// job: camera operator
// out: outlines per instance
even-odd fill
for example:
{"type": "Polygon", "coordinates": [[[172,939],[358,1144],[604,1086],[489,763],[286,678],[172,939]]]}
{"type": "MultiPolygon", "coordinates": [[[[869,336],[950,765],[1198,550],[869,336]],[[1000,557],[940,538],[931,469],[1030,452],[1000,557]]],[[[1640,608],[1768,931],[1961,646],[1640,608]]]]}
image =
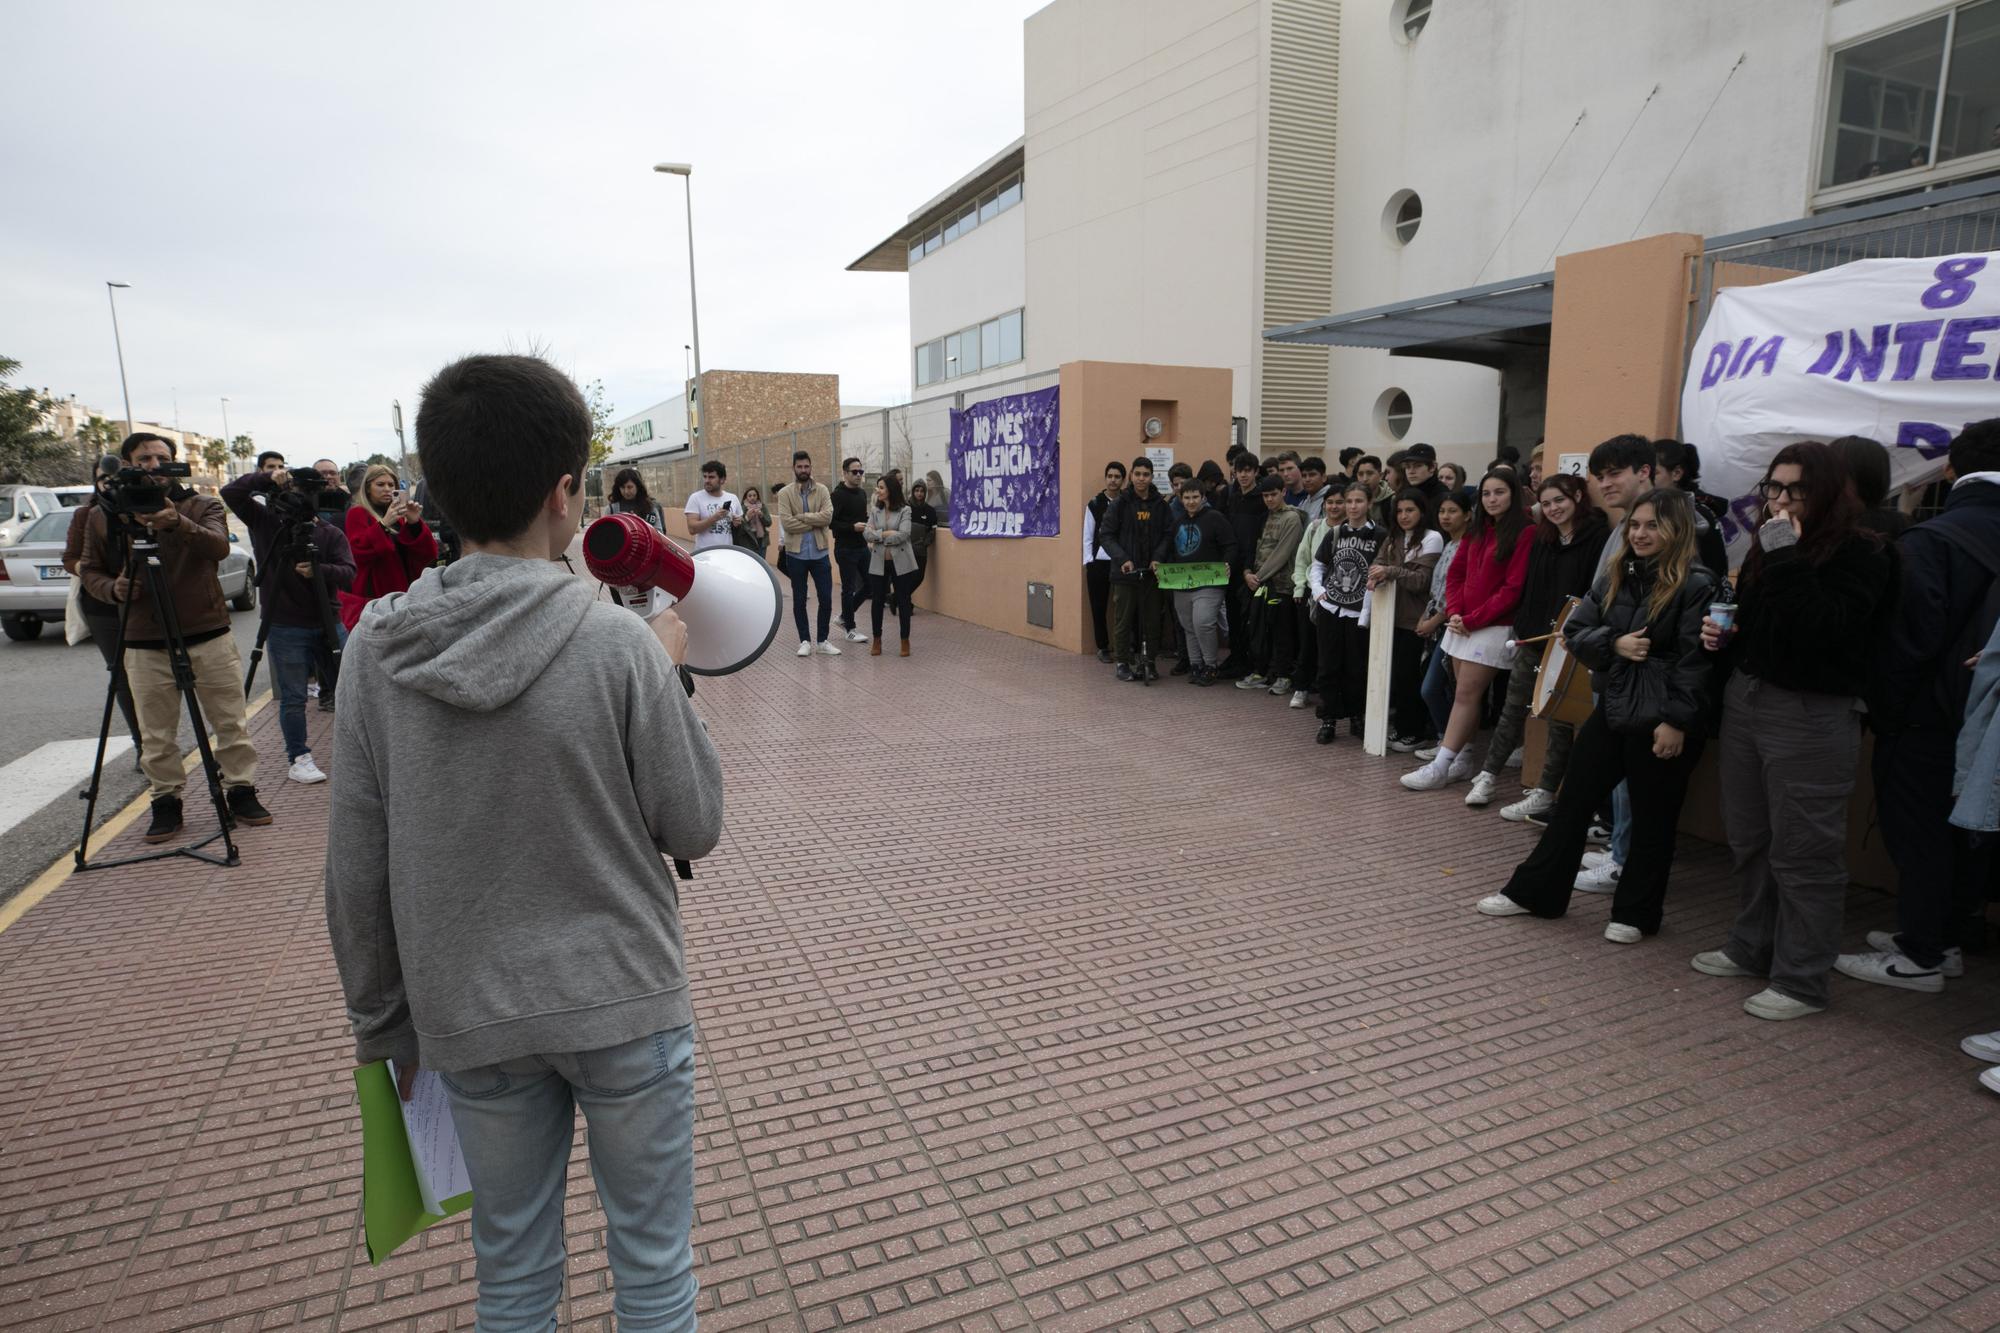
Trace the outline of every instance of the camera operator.
{"type": "Polygon", "coordinates": [[[326,489],[321,495],[320,508],[338,523],[338,518],[352,502],[352,495],[343,485],[341,470],[332,459],[324,458],[315,461],[312,468],[324,481],[326,489]]]}
{"type": "Polygon", "coordinates": [[[132,470],[154,473],[173,459],[174,444],[158,434],[136,433],[121,444],[122,470],[104,503],[93,505],[78,564],[84,590],[101,602],[126,606],[124,665],[141,733],[142,765],[150,784],[153,816],[145,837],[150,844],[165,841],[181,831],[184,776],[178,739],[183,703],[174,676],[165,633],[144,573],[132,559],[126,532],[113,533],[105,511],[112,504],[125,503],[128,511],[122,516],[158,545],[160,595],[170,599],[193,668],[195,691],[207,724],[213,730],[227,803],[238,824],[268,826],[273,818],[258,801],[254,783],[257,755],[248,735],[240,659],[216,570],[229,551],[224,504],[179,485],[145,486],[132,470]],[[155,502],[160,506],[148,512],[129,512],[155,502]]]}
{"type": "MultiPolygon", "coordinates": [[[[352,586],[356,568],[345,533],[317,511],[316,503],[328,495],[316,473],[309,485],[299,486],[284,468],[247,473],[224,486],[220,497],[250,531],[253,543],[262,550],[258,564],[272,674],[279,700],[279,713],[290,780],[310,785],[327,780],[312,754],[304,715],[308,673],[329,654],[325,640],[329,618],[321,614],[338,592],[352,586]]],[[[332,618],[332,631],[343,644],[346,631],[332,618]]]]}
{"type": "MultiPolygon", "coordinates": [[[[62,565],[73,576],[78,575],[84,537],[88,530],[91,516],[123,463],[117,456],[107,455],[99,459],[93,476],[94,492],[74,512],[66,537],[62,565]]],[[[79,607],[108,671],[115,670],[118,647],[118,606],[100,601],[79,586],[79,607]]],[[[135,747],[135,765],[139,761],[141,750],[141,733],[131,696],[129,681],[120,681],[118,689],[118,705],[126,722],[135,747]]]]}

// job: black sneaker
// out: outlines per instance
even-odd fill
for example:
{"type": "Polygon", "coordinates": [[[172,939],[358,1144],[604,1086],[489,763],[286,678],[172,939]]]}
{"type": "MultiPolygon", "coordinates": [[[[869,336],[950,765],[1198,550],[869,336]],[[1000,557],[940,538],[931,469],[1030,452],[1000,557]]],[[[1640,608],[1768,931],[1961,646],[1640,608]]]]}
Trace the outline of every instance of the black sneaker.
{"type": "Polygon", "coordinates": [[[1156,666],[1153,662],[1149,661],[1144,665],[1144,673],[1146,681],[1157,681],[1160,677],[1156,666]]]}
{"type": "Polygon", "coordinates": [[[1183,676],[1189,674],[1190,670],[1190,663],[1185,659],[1180,659],[1169,673],[1174,676],[1183,676]]]}
{"type": "Polygon", "coordinates": [[[245,786],[229,789],[226,793],[226,802],[236,822],[248,826],[259,827],[273,824],[273,816],[260,804],[254,787],[245,786]]]}
{"type": "Polygon", "coordinates": [[[1128,682],[1135,679],[1133,672],[1127,664],[1120,662],[1117,667],[1115,674],[1115,679],[1121,682],[1128,682]]]}
{"type": "Polygon", "coordinates": [[[1336,723],[1330,719],[1320,722],[1316,736],[1316,743],[1322,745],[1332,744],[1336,737],[1336,723]]]}
{"type": "Polygon", "coordinates": [[[1098,662],[1105,664],[1110,664],[1113,660],[1110,653],[1107,649],[1098,649],[1096,655],[1098,662]]]}
{"type": "Polygon", "coordinates": [[[1214,683],[1214,674],[1206,669],[1197,669],[1190,672],[1187,682],[1194,686],[1208,687],[1214,683]]]}
{"type": "Polygon", "coordinates": [[[172,796],[162,796],[154,799],[151,804],[151,821],[143,839],[148,843],[160,843],[172,838],[181,831],[183,824],[183,807],[181,798],[172,796]]]}
{"type": "Polygon", "coordinates": [[[322,694],[318,701],[318,711],[329,714],[336,713],[336,701],[333,696],[322,694]]]}

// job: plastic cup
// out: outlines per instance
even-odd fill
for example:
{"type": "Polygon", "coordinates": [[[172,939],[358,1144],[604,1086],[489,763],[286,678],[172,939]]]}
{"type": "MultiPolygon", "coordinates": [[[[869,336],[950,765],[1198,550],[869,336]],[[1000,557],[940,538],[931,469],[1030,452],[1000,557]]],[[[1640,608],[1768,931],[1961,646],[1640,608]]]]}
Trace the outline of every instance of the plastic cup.
{"type": "Polygon", "coordinates": [[[1711,604],[1708,610],[1708,616],[1720,629],[1725,636],[1734,630],[1734,619],[1737,609],[1736,603],[1717,602],[1711,604]]]}

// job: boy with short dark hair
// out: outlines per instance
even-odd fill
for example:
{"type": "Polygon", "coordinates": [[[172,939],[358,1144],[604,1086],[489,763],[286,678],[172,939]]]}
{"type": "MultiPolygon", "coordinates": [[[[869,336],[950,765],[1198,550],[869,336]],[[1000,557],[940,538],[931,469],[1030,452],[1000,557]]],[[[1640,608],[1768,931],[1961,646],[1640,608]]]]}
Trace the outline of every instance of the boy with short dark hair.
{"type": "Polygon", "coordinates": [[[608,1216],[616,1313],[621,1327],[692,1328],[696,1286],[691,1252],[695,1038],[675,885],[664,858],[699,859],[717,844],[723,819],[720,763],[673,670],[687,631],[669,611],[647,622],[594,598],[590,584],[554,563],[578,530],[592,415],[573,382],[538,357],[472,356],[444,367],[426,386],[417,424],[424,474],[465,540],[465,557],[368,606],[344,650],[326,874],[326,915],[360,1061],[394,1059],[400,1091],[409,1097],[420,1065],[441,1075],[474,1194],[472,1218],[480,1327],[552,1328],[562,1296],[564,1203],[576,1105],[583,1106],[600,1199],[608,1216]]]}

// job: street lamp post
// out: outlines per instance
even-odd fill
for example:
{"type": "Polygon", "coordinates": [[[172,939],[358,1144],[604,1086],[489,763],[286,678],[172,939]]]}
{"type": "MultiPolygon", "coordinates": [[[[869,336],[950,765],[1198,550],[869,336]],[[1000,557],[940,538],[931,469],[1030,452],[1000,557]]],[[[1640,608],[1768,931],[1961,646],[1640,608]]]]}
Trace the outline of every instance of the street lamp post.
{"type": "Polygon", "coordinates": [[[227,408],[228,398],[224,395],[220,400],[224,426],[223,443],[226,449],[232,444],[233,440],[228,423],[227,408]]]}
{"type": "MultiPolygon", "coordinates": [[[[677,175],[683,179],[686,196],[692,341],[694,368],[694,392],[697,396],[701,390],[702,366],[699,342],[698,304],[696,286],[691,197],[691,163],[663,162],[655,165],[654,170],[659,173],[677,175]]],[[[695,419],[694,434],[691,439],[697,468],[702,461],[706,433],[704,404],[695,419]]]]}
{"type": "Polygon", "coordinates": [[[392,404],[392,426],[398,438],[402,477],[407,484],[411,475],[409,466],[405,436],[403,414],[399,399],[393,399],[392,404]]]}
{"type": "Polygon", "coordinates": [[[114,332],[114,342],[117,354],[125,412],[128,437],[135,432],[125,368],[122,355],[122,340],[117,323],[115,300],[115,289],[129,288],[130,283],[106,281],[114,332]]]}

